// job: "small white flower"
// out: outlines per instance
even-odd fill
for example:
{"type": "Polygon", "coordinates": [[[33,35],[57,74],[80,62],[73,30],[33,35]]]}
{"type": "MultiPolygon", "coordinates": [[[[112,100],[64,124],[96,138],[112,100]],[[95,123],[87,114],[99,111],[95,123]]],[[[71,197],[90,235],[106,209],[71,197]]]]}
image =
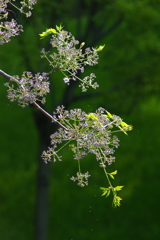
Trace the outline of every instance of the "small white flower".
{"type": "Polygon", "coordinates": [[[67,77],[66,77],[63,79],[65,83],[69,84],[70,79],[67,77]]]}

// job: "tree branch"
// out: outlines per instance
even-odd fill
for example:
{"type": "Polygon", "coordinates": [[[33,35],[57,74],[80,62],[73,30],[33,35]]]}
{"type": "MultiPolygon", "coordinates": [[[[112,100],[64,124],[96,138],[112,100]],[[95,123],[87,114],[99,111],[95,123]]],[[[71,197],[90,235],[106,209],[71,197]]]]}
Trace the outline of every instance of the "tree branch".
{"type": "MultiPolygon", "coordinates": [[[[38,103],[34,101],[32,104],[37,108],[44,114],[48,117],[55,123],[57,124],[65,130],[68,131],[68,129],[62,124],[51,115],[41,107],[38,103]]],[[[14,77],[8,74],[0,69],[0,75],[1,75],[6,78],[10,80],[11,81],[13,81],[11,80],[15,78],[14,77]]],[[[55,71],[56,70],[58,69],[53,69],[52,71],[46,74],[47,75],[48,75],[55,71]]],[[[19,84],[18,80],[17,82],[16,80],[17,84],[19,84]]],[[[23,86],[22,87],[23,89],[23,86]]]]}
{"type": "Polygon", "coordinates": [[[12,79],[12,76],[11,76],[3,71],[1,69],[0,71],[0,75],[1,75],[6,78],[10,80],[12,79]]]}
{"type": "Polygon", "coordinates": [[[50,72],[45,74],[47,76],[51,74],[57,70],[61,69],[58,67],[54,67],[50,72]]]}

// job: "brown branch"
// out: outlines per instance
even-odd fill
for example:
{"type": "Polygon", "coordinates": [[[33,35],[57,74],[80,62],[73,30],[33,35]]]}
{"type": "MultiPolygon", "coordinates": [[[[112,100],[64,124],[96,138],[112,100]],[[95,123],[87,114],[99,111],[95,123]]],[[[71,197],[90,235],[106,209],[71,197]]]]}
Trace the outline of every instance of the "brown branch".
{"type": "MultiPolygon", "coordinates": [[[[38,103],[34,101],[32,104],[37,108],[44,114],[48,117],[55,123],[57,124],[65,130],[68,131],[68,129],[62,124],[51,115],[41,107],[38,103]]],[[[10,80],[11,81],[15,78],[5,72],[1,70],[0,71],[0,75],[1,75],[6,78],[10,80]]],[[[55,71],[56,69],[57,71],[57,67],[55,70],[55,68],[50,72],[46,74],[48,75],[55,71]]],[[[18,84],[20,83],[16,81],[18,84]]],[[[23,89],[23,86],[22,87],[23,89]]]]}
{"type": "Polygon", "coordinates": [[[34,101],[32,104],[37,107],[40,111],[48,117],[55,123],[56,123],[65,130],[68,131],[68,129],[62,124],[57,120],[52,117],[52,115],[51,115],[41,107],[38,103],[34,101]]]}

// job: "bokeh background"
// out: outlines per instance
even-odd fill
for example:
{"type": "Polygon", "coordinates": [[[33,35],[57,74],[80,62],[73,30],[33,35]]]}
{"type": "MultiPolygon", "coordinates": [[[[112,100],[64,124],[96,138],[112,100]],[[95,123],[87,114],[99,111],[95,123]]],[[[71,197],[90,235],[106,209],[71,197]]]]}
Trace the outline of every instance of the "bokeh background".
{"type": "Polygon", "coordinates": [[[122,117],[125,122],[132,124],[134,128],[127,136],[119,132],[120,146],[116,153],[116,162],[108,168],[108,172],[118,169],[118,174],[114,181],[115,185],[125,185],[120,195],[123,199],[121,206],[117,208],[112,208],[112,198],[102,198],[99,188],[107,184],[103,171],[91,154],[82,161],[82,172],[89,171],[91,175],[88,186],[84,188],[79,187],[69,178],[77,172],[77,162],[72,159],[72,155],[67,149],[63,150],[63,161],[45,165],[41,160],[40,155],[50,142],[49,137],[57,128],[44,116],[32,107],[20,108],[16,102],[12,103],[7,99],[5,83],[6,79],[0,76],[1,85],[0,90],[0,131],[1,135],[0,146],[0,238],[6,240],[28,239],[41,240],[61,239],[66,240],[86,240],[93,239],[104,240],[108,239],[141,240],[159,239],[160,231],[159,205],[160,195],[159,171],[160,167],[160,100],[159,96],[160,88],[160,0],[65,0],[57,1],[39,0],[33,11],[32,17],[27,19],[9,4],[10,18],[16,18],[18,22],[24,26],[24,31],[20,36],[13,38],[11,42],[0,47],[0,68],[11,75],[21,75],[23,71],[40,72],[47,72],[51,70],[46,61],[40,58],[40,50],[44,47],[50,50],[49,39],[39,40],[39,34],[49,28],[62,24],[65,30],[70,31],[81,42],[85,42],[87,46],[94,46],[105,44],[105,48],[100,54],[99,65],[91,68],[87,68],[85,74],[92,72],[96,74],[100,87],[96,90],[90,90],[86,93],[81,93],[77,84],[72,84],[68,88],[63,82],[61,74],[55,73],[50,77],[52,93],[47,98],[46,109],[51,113],[55,110],[56,106],[62,104],[68,109],[79,108],[87,112],[93,112],[99,107],[104,107],[110,112],[122,117]]]}

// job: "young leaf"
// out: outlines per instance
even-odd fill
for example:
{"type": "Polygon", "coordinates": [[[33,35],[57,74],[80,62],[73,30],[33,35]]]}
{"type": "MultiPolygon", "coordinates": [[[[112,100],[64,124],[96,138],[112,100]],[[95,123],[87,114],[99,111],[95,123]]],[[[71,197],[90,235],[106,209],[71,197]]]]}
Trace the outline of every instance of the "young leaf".
{"type": "Polygon", "coordinates": [[[114,189],[114,191],[118,191],[123,190],[121,189],[125,186],[116,186],[114,189]]]}
{"type": "Polygon", "coordinates": [[[106,188],[100,187],[102,188],[100,188],[103,192],[101,196],[103,196],[108,197],[110,193],[110,187],[106,188]]]}
{"type": "Polygon", "coordinates": [[[83,42],[80,44],[80,48],[82,48],[85,44],[85,42],[83,42]]]}
{"type": "Polygon", "coordinates": [[[123,199],[118,196],[115,196],[113,200],[113,204],[115,207],[120,206],[120,201],[123,199]]]}
{"type": "Polygon", "coordinates": [[[101,45],[98,47],[92,49],[97,52],[102,51],[105,46],[106,45],[101,45]]]}
{"type": "Polygon", "coordinates": [[[89,119],[96,120],[98,120],[98,116],[97,116],[93,113],[88,113],[90,114],[86,115],[89,119]]]}
{"type": "Polygon", "coordinates": [[[108,173],[111,178],[114,179],[114,175],[118,174],[117,173],[117,170],[113,171],[115,172],[108,173]]]}
{"type": "Polygon", "coordinates": [[[106,113],[107,111],[107,116],[112,119],[113,118],[111,112],[110,114],[107,110],[106,113]]]}
{"type": "Polygon", "coordinates": [[[44,32],[40,34],[39,34],[41,39],[42,39],[48,35],[50,34],[54,34],[58,32],[57,31],[55,29],[51,28],[49,29],[48,29],[44,32]]]}
{"type": "Polygon", "coordinates": [[[57,31],[61,31],[63,27],[62,27],[61,23],[59,27],[56,25],[56,27],[57,31]]]}

